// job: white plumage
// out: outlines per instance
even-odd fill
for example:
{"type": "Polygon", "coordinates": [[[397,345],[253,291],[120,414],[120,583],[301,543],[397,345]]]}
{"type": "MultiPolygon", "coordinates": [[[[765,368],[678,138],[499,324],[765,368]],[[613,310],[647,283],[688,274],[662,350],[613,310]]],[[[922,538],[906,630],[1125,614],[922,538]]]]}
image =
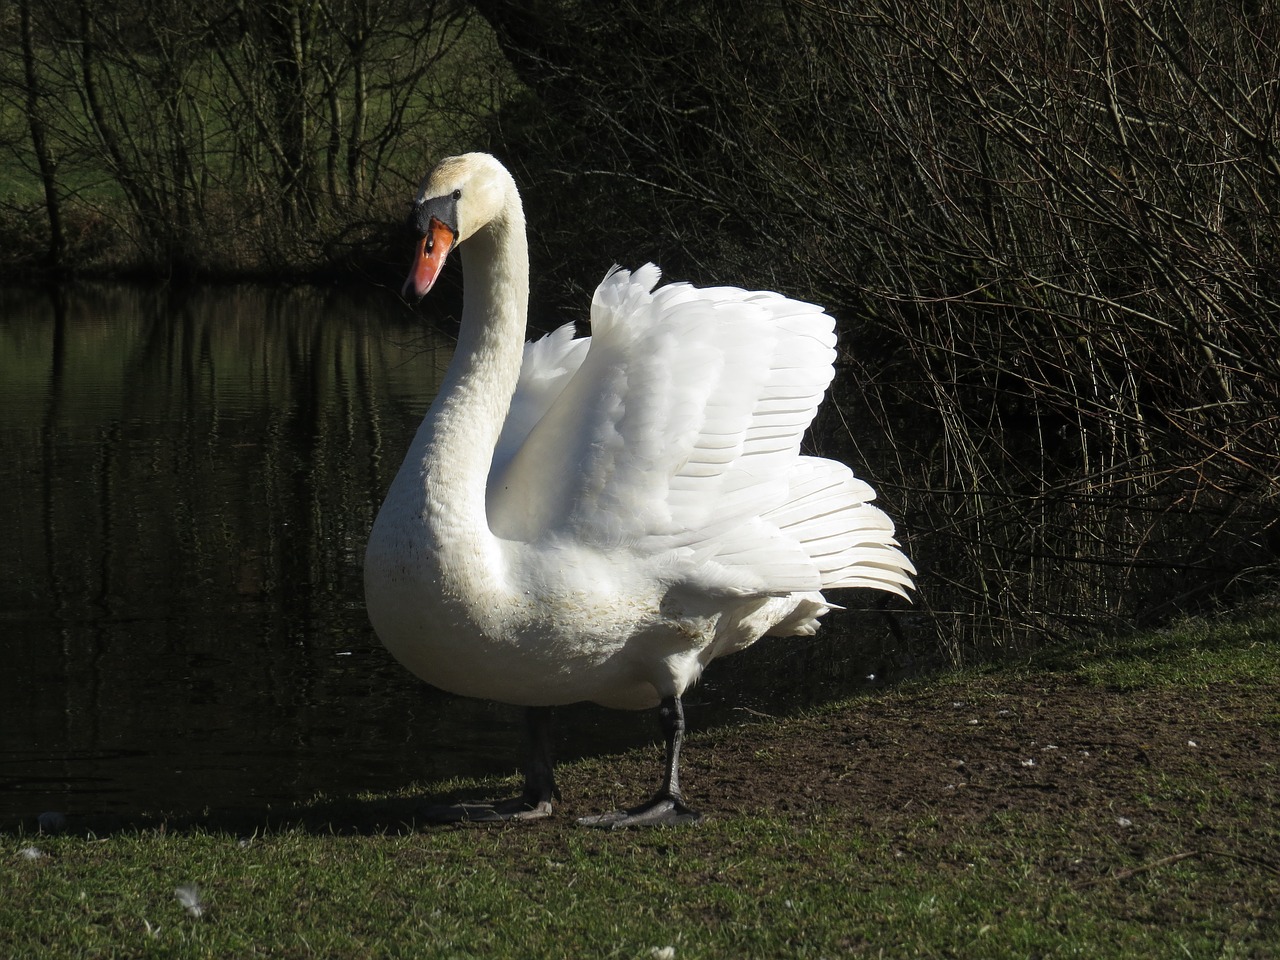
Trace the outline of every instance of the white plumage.
{"type": "MultiPolygon", "coordinates": [[[[828,608],[822,590],[863,586],[904,595],[914,570],[893,539],[893,524],[871,501],[873,490],[838,462],[799,455],[800,443],[833,376],[834,323],[821,308],[773,293],[659,283],[658,267],[610,270],[591,302],[591,337],[574,339],[571,324],[522,348],[527,308],[528,264],[522,207],[512,178],[491,156],[473,154],[445,161],[423,182],[413,216],[424,237],[408,286],[425,294],[454,244],[462,244],[465,301],[457,353],[375,522],[366,557],[366,601],[376,630],[391,652],[422,679],[455,693],[538,707],[587,700],[637,709],[663,703],[669,750],[665,788],[643,809],[596,819],[610,826],[689,819],[678,789],[679,697],[714,657],[744,648],[763,635],[809,635],[828,608]]],[[[530,774],[525,796],[494,815],[545,815],[554,789],[548,763],[530,774]]]]}

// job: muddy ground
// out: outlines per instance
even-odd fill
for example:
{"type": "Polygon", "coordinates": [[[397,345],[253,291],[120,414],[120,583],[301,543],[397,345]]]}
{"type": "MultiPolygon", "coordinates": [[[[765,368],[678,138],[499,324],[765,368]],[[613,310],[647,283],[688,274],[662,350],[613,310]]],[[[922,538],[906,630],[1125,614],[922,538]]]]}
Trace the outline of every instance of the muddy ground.
{"type": "MultiPolygon", "coordinates": [[[[1053,837],[1053,850],[1037,868],[1073,884],[1108,882],[1189,858],[1230,860],[1234,877],[1246,876],[1250,891],[1204,890],[1205,909],[1223,897],[1256,896],[1263,914],[1280,906],[1280,688],[1231,684],[1129,691],[1101,689],[1061,674],[1021,676],[995,675],[865,699],[805,718],[755,722],[695,736],[685,747],[684,786],[691,804],[712,817],[762,811],[787,818],[846,817],[852,831],[893,845],[894,854],[962,868],[971,853],[992,863],[1024,856],[1016,835],[1019,831],[1053,837]]],[[[571,818],[643,798],[658,776],[659,756],[653,753],[592,761],[561,779],[565,797],[556,817],[571,818]]]]}
{"type": "MultiPolygon", "coordinates": [[[[684,747],[683,784],[689,804],[709,818],[758,813],[789,819],[838,818],[864,838],[894,844],[894,852],[934,862],[962,861],[974,846],[988,863],[1021,856],[1014,834],[1056,832],[1060,851],[1046,868],[1082,884],[1160,865],[1172,858],[1227,858],[1251,871],[1263,895],[1280,902],[1280,686],[1230,683],[1131,690],[1103,689],[1062,673],[1014,674],[999,672],[962,680],[917,684],[795,717],[754,719],[708,731],[693,730],[684,747]]],[[[422,808],[457,796],[411,794],[400,798],[323,802],[285,810],[208,810],[194,817],[146,817],[72,825],[97,832],[159,826],[252,832],[299,825],[326,833],[495,828],[423,825],[422,808]]],[[[527,826],[534,831],[573,830],[576,817],[635,804],[649,796],[660,778],[661,747],[654,746],[565,765],[556,771],[563,797],[550,820],[527,826]]],[[[689,828],[681,843],[697,845],[697,826],[689,828]]]]}
{"type": "Polygon", "coordinates": [[[1273,831],[1280,788],[1280,690],[1254,686],[1221,685],[1192,690],[1168,688],[1135,692],[1099,689],[1057,674],[1017,679],[1000,676],[863,701],[831,713],[776,726],[765,723],[715,732],[693,743],[685,752],[685,789],[706,811],[729,813],[763,808],[784,813],[819,806],[838,808],[854,819],[874,824],[935,814],[940,820],[982,818],[1002,809],[1044,815],[1093,808],[1115,809],[1117,817],[1151,801],[1152,778],[1171,783],[1180,779],[1229,792],[1243,805],[1253,805],[1273,831]]]}

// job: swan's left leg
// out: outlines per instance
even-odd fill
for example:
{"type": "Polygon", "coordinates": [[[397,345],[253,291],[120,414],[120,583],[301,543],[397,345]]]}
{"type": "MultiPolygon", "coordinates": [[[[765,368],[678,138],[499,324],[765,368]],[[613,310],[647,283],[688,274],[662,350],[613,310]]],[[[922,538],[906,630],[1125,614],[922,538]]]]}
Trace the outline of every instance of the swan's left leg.
{"type": "Polygon", "coordinates": [[[528,737],[528,754],[525,764],[525,784],[521,795],[505,801],[462,803],[431,807],[423,811],[422,818],[435,823],[472,821],[482,822],[541,819],[552,814],[552,802],[561,798],[554,779],[550,733],[551,707],[529,707],[526,713],[528,737]]]}
{"type": "Polygon", "coordinates": [[[662,786],[652,799],[637,807],[627,810],[580,818],[578,825],[612,829],[643,826],[676,825],[697,821],[701,816],[685,804],[679,783],[679,758],[685,727],[682,704],[679,696],[672,696],[663,700],[660,706],[659,715],[666,743],[666,763],[662,786]]]}

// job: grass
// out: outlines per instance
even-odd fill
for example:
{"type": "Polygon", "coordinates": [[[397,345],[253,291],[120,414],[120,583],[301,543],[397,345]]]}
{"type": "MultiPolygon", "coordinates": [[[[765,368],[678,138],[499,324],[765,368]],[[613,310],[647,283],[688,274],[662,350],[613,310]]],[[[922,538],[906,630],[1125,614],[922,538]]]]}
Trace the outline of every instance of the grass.
{"type": "MultiPolygon", "coordinates": [[[[231,828],[128,828],[102,836],[11,836],[4,839],[0,887],[0,955],[19,957],[656,957],[1249,957],[1275,957],[1280,938],[1274,743],[1280,688],[1280,619],[1265,611],[1229,622],[1192,621],[1173,630],[1052,652],[1026,664],[990,672],[950,674],[796,717],[695,736],[689,753],[710,766],[700,786],[709,791],[716,764],[732,766],[738,779],[765,781],[791,743],[799,744],[856,716],[851,728],[881,728],[912,761],[861,765],[866,801],[789,802],[784,794],[749,810],[725,801],[697,828],[612,834],[573,828],[564,817],[524,826],[406,829],[385,816],[379,830],[328,829],[316,811],[370,802],[394,811],[412,799],[390,797],[320,803],[294,826],[244,836],[231,828]],[[953,700],[982,708],[1004,704],[1027,725],[1038,707],[1065,707],[1052,724],[1101,706],[1085,725],[1128,706],[1136,718],[1173,726],[1134,732],[1150,763],[1132,759],[1127,741],[1077,785],[1068,784],[1065,764],[1039,782],[992,784],[971,773],[968,805],[876,803],[875,779],[903,777],[922,765],[928,744],[951,737],[975,767],[983,732],[1001,734],[995,721],[973,724],[929,705],[953,700]],[[1218,751],[1164,750],[1159,731],[1212,720],[1216,709],[1222,729],[1261,739],[1256,757],[1224,742],[1218,751]]],[[[644,779],[653,759],[648,751],[634,758],[596,758],[563,768],[566,792],[617,776],[620,765],[644,779]]]]}
{"type": "Polygon", "coordinates": [[[1118,884],[1072,885],[1044,867],[1080,851],[1070,829],[1026,832],[998,819],[938,851],[939,860],[901,854],[899,839],[867,837],[826,816],[805,823],[746,817],[706,824],[695,857],[686,856],[679,834],[612,835],[508,829],[362,837],[327,837],[292,831],[247,842],[216,834],[130,834],[98,840],[40,840],[41,860],[10,863],[0,939],[8,956],[523,956],[641,957],[671,945],[677,957],[826,956],[858,952],[929,956],[1258,956],[1267,903],[1243,903],[1220,915],[1186,914],[1182,923],[1166,922],[1199,900],[1186,894],[1207,883],[1249,889],[1249,864],[1189,858],[1118,884]],[[174,891],[198,882],[204,912],[196,917],[174,891]]]}
{"type": "Polygon", "coordinates": [[[1175,685],[1204,689],[1215,683],[1280,682],[1280,658],[1276,657],[1275,639],[1280,633],[1280,612],[1265,610],[1243,619],[1208,620],[1191,618],[1166,629],[1133,637],[1107,638],[1090,645],[1049,649],[1032,660],[1038,666],[1071,671],[1091,684],[1122,690],[1175,685]]]}

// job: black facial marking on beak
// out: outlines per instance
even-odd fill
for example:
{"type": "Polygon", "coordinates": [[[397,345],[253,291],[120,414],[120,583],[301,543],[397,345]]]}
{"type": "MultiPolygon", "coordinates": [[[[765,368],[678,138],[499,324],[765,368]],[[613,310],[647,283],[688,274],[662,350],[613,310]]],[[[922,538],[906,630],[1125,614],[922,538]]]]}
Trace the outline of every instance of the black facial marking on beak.
{"type": "Polygon", "coordinates": [[[421,199],[415,202],[409,218],[410,226],[420,235],[427,235],[431,233],[430,225],[432,218],[447,227],[453,234],[456,241],[458,233],[457,199],[456,190],[454,195],[421,199]]]}

